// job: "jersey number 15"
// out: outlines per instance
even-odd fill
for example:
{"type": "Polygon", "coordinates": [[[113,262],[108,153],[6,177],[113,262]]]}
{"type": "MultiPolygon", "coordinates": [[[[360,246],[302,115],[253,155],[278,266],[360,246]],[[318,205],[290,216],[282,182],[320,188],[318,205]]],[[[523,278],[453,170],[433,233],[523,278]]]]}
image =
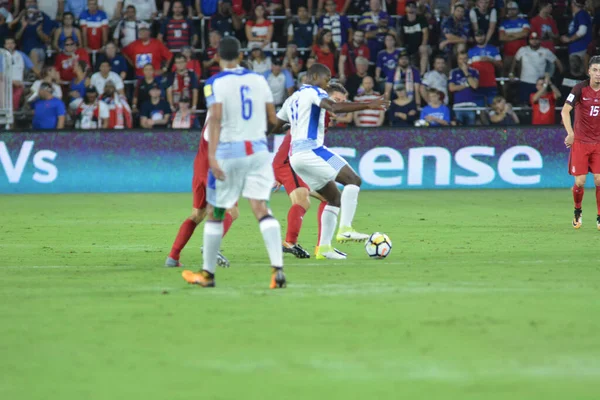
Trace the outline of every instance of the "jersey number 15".
{"type": "Polygon", "coordinates": [[[599,115],[600,113],[600,106],[591,106],[590,108],[590,112],[589,116],[594,116],[594,117],[599,115]]]}
{"type": "Polygon", "coordinates": [[[251,89],[247,86],[242,86],[241,85],[240,90],[242,109],[242,117],[244,120],[248,120],[251,118],[252,114],[252,98],[248,97],[250,90],[251,89]]]}

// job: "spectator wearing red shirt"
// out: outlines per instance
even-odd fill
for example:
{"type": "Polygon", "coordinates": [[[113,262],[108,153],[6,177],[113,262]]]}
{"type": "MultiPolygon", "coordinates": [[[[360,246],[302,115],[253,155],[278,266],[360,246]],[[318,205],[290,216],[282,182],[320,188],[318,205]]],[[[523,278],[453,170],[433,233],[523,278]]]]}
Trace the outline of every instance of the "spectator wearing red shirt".
{"type": "MultiPolygon", "coordinates": [[[[358,111],[353,113],[354,122],[357,127],[378,127],[383,124],[385,117],[385,110],[373,110],[365,109],[367,110],[358,111]]],[[[370,76],[365,76],[363,80],[359,94],[354,98],[354,102],[367,103],[380,98],[381,96],[378,92],[374,91],[374,79],[370,76]]]]}
{"type": "Polygon", "coordinates": [[[139,39],[130,44],[123,49],[122,53],[128,61],[135,69],[135,74],[138,78],[143,76],[143,66],[151,62],[155,70],[155,75],[162,75],[168,69],[162,66],[163,62],[167,62],[171,60],[172,54],[163,43],[156,39],[150,38],[150,30],[148,24],[141,24],[139,31],[139,39]]]}
{"type": "Polygon", "coordinates": [[[556,22],[552,15],[552,3],[548,2],[541,2],[539,12],[530,22],[531,24],[531,32],[536,32],[541,39],[541,46],[546,48],[555,53],[556,51],[554,42],[559,36],[556,22]]]}
{"type": "MultiPolygon", "coordinates": [[[[186,68],[194,72],[199,79],[202,75],[202,68],[199,60],[195,59],[194,56],[193,50],[190,46],[186,46],[181,48],[181,54],[185,55],[186,61],[186,68]]],[[[176,66],[174,62],[171,69],[171,73],[176,71],[176,66]]]]}
{"type": "Polygon", "coordinates": [[[338,71],[341,82],[345,82],[346,77],[356,73],[355,61],[358,56],[370,59],[370,52],[369,48],[365,43],[365,32],[361,30],[354,31],[354,34],[351,43],[344,44],[341,49],[341,52],[338,63],[338,71]]]}
{"type": "Polygon", "coordinates": [[[74,65],[80,60],[85,61],[89,68],[91,65],[89,54],[84,50],[79,48],[74,40],[70,38],[65,41],[65,47],[63,51],[56,56],[55,63],[55,68],[59,73],[61,81],[71,82],[75,78],[74,65]]]}
{"type": "Polygon", "coordinates": [[[265,7],[261,4],[257,4],[251,18],[246,22],[245,31],[246,37],[248,41],[248,48],[260,47],[264,49],[270,46],[273,35],[273,25],[271,21],[265,18],[265,7]]]}
{"type": "Polygon", "coordinates": [[[196,46],[198,40],[198,36],[195,30],[193,22],[190,20],[185,18],[184,11],[185,11],[183,1],[178,0],[173,2],[173,17],[165,20],[161,26],[161,30],[158,36],[158,40],[162,42],[170,49],[179,49],[185,46],[196,46]]]}
{"type": "Polygon", "coordinates": [[[332,39],[332,32],[327,29],[322,29],[317,36],[316,43],[312,48],[311,56],[315,58],[317,62],[326,65],[330,70],[333,77],[337,77],[337,72],[335,67],[336,49],[335,45],[332,39]]]}
{"type": "Polygon", "coordinates": [[[83,43],[83,47],[87,50],[100,50],[105,46],[108,40],[108,33],[109,29],[108,24],[108,18],[106,13],[98,8],[98,0],[88,0],[88,9],[83,12],[79,17],[79,22],[82,29],[83,43]]]}
{"type": "Polygon", "coordinates": [[[477,45],[472,48],[468,51],[469,60],[468,64],[479,72],[479,84],[476,93],[478,95],[477,104],[480,106],[488,106],[497,94],[496,68],[501,69],[502,65],[502,59],[497,48],[489,44],[485,44],[487,38],[485,30],[478,30],[475,35],[477,45]]]}
{"type": "Polygon", "coordinates": [[[506,19],[502,21],[499,30],[499,40],[504,44],[502,53],[504,61],[504,68],[505,72],[508,72],[513,59],[519,49],[527,45],[527,38],[530,32],[530,25],[526,19],[519,17],[519,11],[518,4],[512,0],[507,6],[508,10],[506,19]]]}
{"type": "Polygon", "coordinates": [[[532,125],[551,125],[555,124],[555,110],[556,102],[561,96],[560,90],[554,85],[552,83],[549,78],[539,78],[536,83],[537,92],[530,95],[530,103],[532,107],[532,125]]]}
{"type": "Polygon", "coordinates": [[[204,51],[202,58],[202,62],[203,68],[206,74],[206,79],[214,75],[220,71],[220,58],[218,54],[218,46],[222,36],[218,30],[212,30],[209,35],[209,46],[204,51]]]}
{"type": "Polygon", "coordinates": [[[176,71],[169,76],[167,86],[167,99],[173,112],[178,109],[180,98],[188,98],[192,100],[191,106],[194,111],[197,107],[198,101],[198,78],[194,72],[187,69],[187,60],[183,54],[178,54],[174,56],[176,71]]]}

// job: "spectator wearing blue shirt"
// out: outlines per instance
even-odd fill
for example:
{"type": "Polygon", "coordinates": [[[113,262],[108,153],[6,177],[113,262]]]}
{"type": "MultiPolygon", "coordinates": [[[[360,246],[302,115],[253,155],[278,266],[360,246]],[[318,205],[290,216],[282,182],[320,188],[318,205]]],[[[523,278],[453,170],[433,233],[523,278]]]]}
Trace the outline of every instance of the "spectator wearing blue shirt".
{"type": "Polygon", "coordinates": [[[271,70],[264,73],[265,78],[273,94],[274,104],[276,106],[281,106],[287,98],[294,92],[295,86],[292,74],[286,69],[282,69],[282,60],[275,58],[272,61],[271,70]]]}
{"type": "Polygon", "coordinates": [[[477,96],[476,91],[479,85],[479,74],[477,70],[468,66],[468,57],[467,53],[463,52],[458,54],[457,59],[458,68],[451,70],[449,80],[449,91],[454,94],[454,102],[453,109],[455,113],[457,121],[466,126],[475,125],[476,115],[475,111],[469,110],[461,110],[461,108],[473,107],[477,107],[477,96]]]}
{"type": "Polygon", "coordinates": [[[121,77],[122,80],[125,80],[128,74],[128,63],[122,55],[117,53],[117,46],[112,42],[108,42],[105,48],[105,54],[100,54],[97,59],[96,66],[97,71],[104,60],[109,62],[111,66],[111,71],[114,72],[121,77]]]}
{"type": "MultiPolygon", "coordinates": [[[[380,86],[384,86],[385,82],[389,80],[393,80],[393,76],[397,67],[400,54],[400,50],[396,49],[397,43],[396,37],[392,34],[388,33],[385,37],[385,49],[380,51],[377,56],[375,75],[375,79],[379,87],[380,86]]],[[[386,89],[378,87],[378,91],[382,92],[386,89]]]]}
{"type": "Polygon", "coordinates": [[[319,30],[327,29],[332,32],[332,39],[337,49],[340,49],[344,44],[348,43],[348,38],[352,35],[353,31],[352,26],[347,17],[336,12],[336,4],[334,0],[326,0],[325,7],[326,13],[319,18],[318,26],[319,30]]]}
{"type": "Polygon", "coordinates": [[[449,126],[451,121],[450,114],[450,109],[441,102],[441,94],[437,89],[430,88],[427,93],[428,95],[428,105],[421,110],[420,119],[427,121],[430,126],[449,126]]]}
{"type": "Polygon", "coordinates": [[[87,0],[58,0],[58,15],[62,15],[65,12],[69,12],[76,16],[80,16],[87,8],[87,0]]]}
{"type": "Polygon", "coordinates": [[[201,18],[204,16],[212,16],[217,12],[219,0],[196,0],[196,10],[199,17],[201,18]]]}
{"type": "Polygon", "coordinates": [[[299,48],[311,48],[317,34],[317,27],[313,23],[306,7],[301,5],[298,9],[298,18],[289,25],[287,34],[288,42],[294,41],[299,48]]]}
{"type": "Polygon", "coordinates": [[[465,16],[465,6],[461,3],[455,3],[453,14],[444,20],[441,25],[441,41],[438,48],[446,54],[448,60],[451,62],[451,55],[456,45],[459,51],[466,49],[466,44],[470,35],[471,28],[469,21],[465,16]]]}
{"type": "Polygon", "coordinates": [[[402,126],[412,126],[414,122],[418,117],[418,113],[416,109],[416,105],[413,98],[407,96],[406,89],[403,84],[398,84],[393,86],[396,94],[396,99],[392,101],[388,110],[388,118],[390,125],[395,127],[402,126]]]}
{"type": "Polygon", "coordinates": [[[398,65],[392,77],[386,80],[384,97],[388,100],[392,100],[392,87],[397,84],[401,84],[405,86],[408,97],[414,97],[417,107],[421,108],[421,98],[420,89],[421,79],[419,71],[409,64],[409,54],[404,50],[402,50],[399,55],[398,65]]]}
{"type": "Polygon", "coordinates": [[[20,17],[14,19],[12,23],[9,25],[12,30],[16,30],[15,38],[20,42],[20,49],[29,56],[33,63],[41,67],[46,57],[46,46],[51,45],[53,32],[59,25],[46,14],[39,10],[37,4],[37,0],[26,0],[25,8],[22,12],[20,17]]]}
{"type": "Polygon", "coordinates": [[[37,96],[34,96],[30,99],[34,113],[32,124],[33,129],[63,129],[65,122],[66,108],[63,102],[59,99],[53,96],[53,88],[51,84],[44,82],[40,86],[37,96]]]}
{"type": "Polygon", "coordinates": [[[168,102],[161,98],[162,91],[158,84],[154,84],[150,89],[150,99],[141,105],[140,114],[140,123],[141,127],[149,129],[156,128],[166,128],[170,121],[171,112],[171,108],[168,102]]]}
{"type": "Polygon", "coordinates": [[[592,20],[590,16],[584,8],[585,6],[583,0],[575,0],[572,4],[572,10],[573,18],[568,28],[568,34],[561,36],[561,43],[568,43],[569,62],[571,74],[575,77],[581,77],[585,75],[585,62],[588,45],[592,42],[592,20]]]}
{"type": "Polygon", "coordinates": [[[376,62],[377,55],[384,47],[384,43],[385,35],[390,32],[388,25],[389,19],[389,15],[385,12],[381,10],[381,0],[371,0],[371,10],[363,14],[359,20],[357,26],[359,30],[364,30],[371,57],[370,62],[376,62]]]}

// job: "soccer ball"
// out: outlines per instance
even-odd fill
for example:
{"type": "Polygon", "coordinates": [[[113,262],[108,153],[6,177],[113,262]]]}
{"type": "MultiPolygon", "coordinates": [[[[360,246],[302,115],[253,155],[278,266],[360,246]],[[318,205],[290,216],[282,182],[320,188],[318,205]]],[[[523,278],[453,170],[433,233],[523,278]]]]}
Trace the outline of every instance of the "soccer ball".
{"type": "Polygon", "coordinates": [[[384,233],[376,232],[371,235],[365,244],[365,249],[370,258],[379,259],[383,259],[388,256],[392,249],[392,243],[388,236],[384,233]]]}

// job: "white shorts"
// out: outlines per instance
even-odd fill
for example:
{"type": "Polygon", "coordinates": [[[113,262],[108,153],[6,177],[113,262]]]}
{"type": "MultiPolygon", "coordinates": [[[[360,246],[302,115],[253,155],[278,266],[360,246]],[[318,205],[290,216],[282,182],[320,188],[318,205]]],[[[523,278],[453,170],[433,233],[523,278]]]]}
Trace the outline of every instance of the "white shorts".
{"type": "Polygon", "coordinates": [[[233,207],[240,197],[256,200],[263,200],[268,201],[275,181],[274,174],[271,161],[273,156],[267,151],[263,151],[239,158],[222,159],[218,160],[220,168],[225,172],[225,180],[221,181],[216,179],[209,169],[207,188],[207,202],[213,206],[219,208],[229,208],[233,207]]]}
{"type": "Polygon", "coordinates": [[[329,182],[335,180],[340,170],[347,164],[346,160],[337,154],[332,152],[327,147],[323,146],[316,149],[295,153],[290,158],[290,163],[294,171],[301,177],[311,190],[316,191],[321,189],[329,182]]]}

